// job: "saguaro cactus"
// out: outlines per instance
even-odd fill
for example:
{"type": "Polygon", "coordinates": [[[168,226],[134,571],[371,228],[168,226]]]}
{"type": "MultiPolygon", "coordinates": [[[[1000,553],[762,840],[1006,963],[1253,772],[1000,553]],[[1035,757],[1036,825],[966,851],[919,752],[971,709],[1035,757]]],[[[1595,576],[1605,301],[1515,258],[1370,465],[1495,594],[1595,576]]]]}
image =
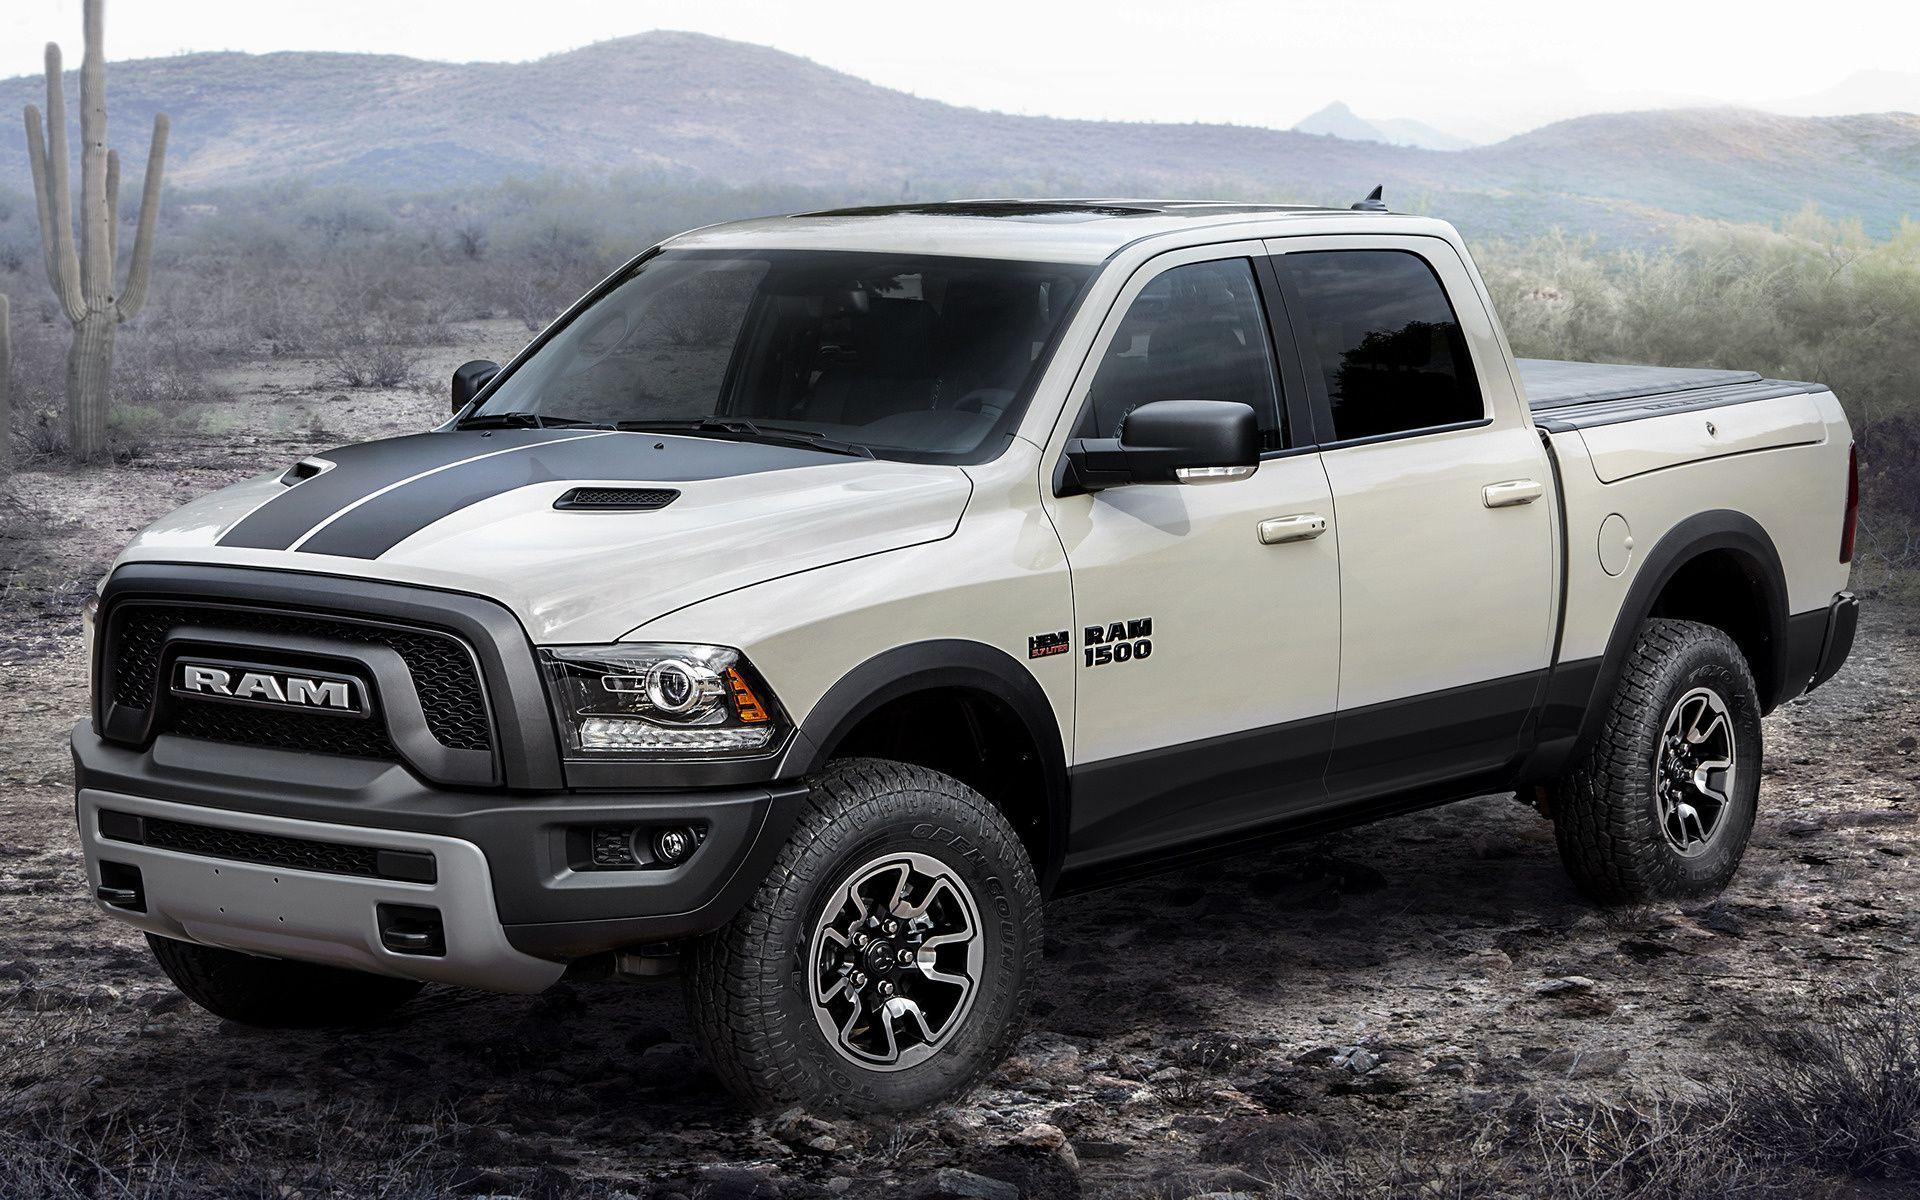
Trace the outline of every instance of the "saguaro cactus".
{"type": "Polygon", "coordinates": [[[124,287],[116,293],[114,282],[117,254],[119,158],[106,147],[105,64],[103,46],[103,0],[86,0],[84,7],[85,52],[81,75],[81,192],[78,249],[74,238],[61,51],[55,43],[46,46],[47,108],[44,136],[40,111],[31,104],[24,109],[28,148],[48,275],[56,297],[74,328],[67,375],[68,452],[80,459],[94,458],[105,450],[110,370],[116,327],[137,314],[146,296],[169,122],[164,113],[155,118],[131,263],[124,287]]]}

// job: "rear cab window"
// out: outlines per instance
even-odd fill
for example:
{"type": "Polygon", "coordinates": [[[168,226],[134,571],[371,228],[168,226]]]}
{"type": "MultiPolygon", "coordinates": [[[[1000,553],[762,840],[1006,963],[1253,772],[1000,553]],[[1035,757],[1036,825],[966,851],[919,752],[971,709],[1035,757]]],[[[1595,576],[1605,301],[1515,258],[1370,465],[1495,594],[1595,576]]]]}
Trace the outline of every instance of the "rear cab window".
{"type": "Polygon", "coordinates": [[[1312,392],[1324,424],[1322,442],[1341,443],[1459,427],[1484,420],[1487,412],[1464,331],[1440,279],[1426,260],[1413,252],[1395,248],[1291,252],[1275,258],[1287,292],[1288,309],[1312,392]]]}

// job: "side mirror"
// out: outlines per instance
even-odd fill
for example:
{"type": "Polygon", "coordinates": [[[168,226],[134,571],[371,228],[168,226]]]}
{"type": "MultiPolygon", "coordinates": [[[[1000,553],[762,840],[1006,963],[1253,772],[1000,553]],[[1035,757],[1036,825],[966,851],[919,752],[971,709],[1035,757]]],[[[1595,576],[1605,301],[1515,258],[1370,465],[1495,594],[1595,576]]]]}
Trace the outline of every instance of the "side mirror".
{"type": "Polygon", "coordinates": [[[501,368],[498,363],[488,360],[472,360],[457,368],[453,373],[451,391],[451,411],[457,414],[498,374],[501,368]]]}
{"type": "Polygon", "coordinates": [[[1055,483],[1055,494],[1064,496],[1135,484],[1198,483],[1226,482],[1251,476],[1259,467],[1260,447],[1257,417],[1252,407],[1240,402],[1168,400],[1143,404],[1127,416],[1117,439],[1072,439],[1067,443],[1063,463],[1055,483]]]}

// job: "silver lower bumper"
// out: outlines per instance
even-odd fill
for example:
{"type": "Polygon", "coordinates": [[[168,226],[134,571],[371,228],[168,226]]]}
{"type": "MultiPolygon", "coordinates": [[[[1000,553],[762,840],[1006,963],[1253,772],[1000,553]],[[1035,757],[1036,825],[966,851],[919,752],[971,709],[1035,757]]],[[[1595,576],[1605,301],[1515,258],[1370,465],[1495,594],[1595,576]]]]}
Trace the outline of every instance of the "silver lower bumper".
{"type": "Polygon", "coordinates": [[[476,845],[455,838],[238,813],[87,789],[78,795],[78,819],[91,887],[100,887],[102,859],[140,870],[145,912],[101,904],[103,911],[124,922],[163,936],[255,954],[324,964],[381,974],[509,992],[538,992],[560,979],[564,965],[524,954],[510,946],[498,919],[486,857],[476,845]],[[102,838],[97,813],[104,810],[253,833],[433,854],[437,867],[437,882],[425,884],[316,872],[205,856],[102,838]],[[445,954],[434,956],[394,952],[382,944],[375,908],[382,903],[437,908],[444,926],[445,954]]]}

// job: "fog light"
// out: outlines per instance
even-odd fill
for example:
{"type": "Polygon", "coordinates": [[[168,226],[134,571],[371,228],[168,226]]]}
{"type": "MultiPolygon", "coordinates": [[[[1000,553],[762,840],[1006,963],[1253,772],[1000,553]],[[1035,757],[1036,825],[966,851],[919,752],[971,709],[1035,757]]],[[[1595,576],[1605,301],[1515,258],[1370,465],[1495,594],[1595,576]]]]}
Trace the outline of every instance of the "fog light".
{"type": "Polygon", "coordinates": [[[697,846],[697,839],[693,830],[684,828],[669,828],[659,831],[654,838],[653,848],[655,858],[664,864],[675,865],[685,861],[697,846]]]}

